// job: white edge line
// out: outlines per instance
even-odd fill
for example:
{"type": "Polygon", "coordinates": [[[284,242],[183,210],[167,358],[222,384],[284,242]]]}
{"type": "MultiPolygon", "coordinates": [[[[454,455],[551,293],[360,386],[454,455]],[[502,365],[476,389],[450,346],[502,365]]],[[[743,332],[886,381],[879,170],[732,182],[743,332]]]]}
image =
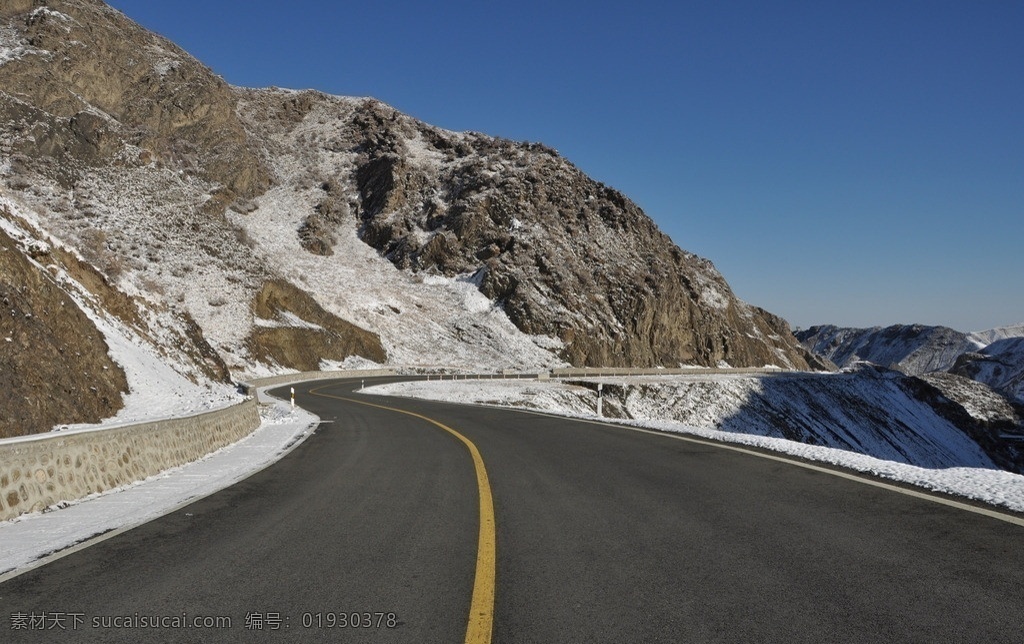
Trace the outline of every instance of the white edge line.
{"type": "Polygon", "coordinates": [[[371,394],[383,397],[395,397],[457,405],[493,408],[559,419],[563,419],[618,429],[626,429],[707,446],[720,448],[792,465],[861,483],[985,516],[1024,527],[1024,517],[1017,516],[970,504],[887,483],[863,476],[774,454],[765,453],[710,439],[694,437],[672,432],[654,430],[606,420],[602,421],[522,408],[482,403],[454,402],[426,399],[410,396],[371,394]]]}

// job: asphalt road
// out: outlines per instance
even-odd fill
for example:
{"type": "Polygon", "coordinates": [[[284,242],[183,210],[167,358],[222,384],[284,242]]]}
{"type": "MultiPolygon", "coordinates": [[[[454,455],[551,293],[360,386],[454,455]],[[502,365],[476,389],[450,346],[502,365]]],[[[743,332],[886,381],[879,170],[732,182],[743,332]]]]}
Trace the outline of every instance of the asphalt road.
{"type": "Polygon", "coordinates": [[[792,465],[676,438],[532,414],[351,394],[354,384],[320,382],[296,387],[298,401],[327,422],[281,462],[234,486],[159,519],[0,584],[0,641],[195,642],[303,641],[455,643],[464,641],[472,597],[478,591],[479,483],[469,449],[456,435],[422,418],[339,399],[349,398],[419,413],[455,431],[479,449],[493,496],[497,554],[493,609],[493,642],[1024,642],[1024,527],[792,465]],[[142,619],[159,621],[161,628],[141,628],[142,619]]]}

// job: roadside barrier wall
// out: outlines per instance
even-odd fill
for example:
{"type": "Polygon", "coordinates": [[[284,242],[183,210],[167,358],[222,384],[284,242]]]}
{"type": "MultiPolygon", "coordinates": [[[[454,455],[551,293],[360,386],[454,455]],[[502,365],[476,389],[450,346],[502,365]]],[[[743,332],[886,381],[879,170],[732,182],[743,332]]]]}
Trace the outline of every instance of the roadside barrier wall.
{"type": "Polygon", "coordinates": [[[692,375],[725,374],[741,375],[746,374],[763,374],[767,375],[787,373],[787,370],[776,368],[726,368],[710,367],[688,368],[602,368],[583,367],[579,368],[557,368],[551,370],[551,376],[556,378],[575,377],[598,377],[692,375]]]}
{"type": "Polygon", "coordinates": [[[186,417],[108,428],[44,434],[0,441],[0,520],[6,520],[28,512],[40,511],[55,504],[76,500],[153,476],[167,469],[191,462],[245,437],[259,427],[260,421],[256,399],[251,399],[231,407],[186,417]]]}
{"type": "Polygon", "coordinates": [[[300,382],[318,380],[377,377],[395,375],[399,371],[395,369],[377,369],[371,370],[325,371],[301,372],[248,380],[242,384],[250,395],[255,395],[254,389],[300,382]]]}

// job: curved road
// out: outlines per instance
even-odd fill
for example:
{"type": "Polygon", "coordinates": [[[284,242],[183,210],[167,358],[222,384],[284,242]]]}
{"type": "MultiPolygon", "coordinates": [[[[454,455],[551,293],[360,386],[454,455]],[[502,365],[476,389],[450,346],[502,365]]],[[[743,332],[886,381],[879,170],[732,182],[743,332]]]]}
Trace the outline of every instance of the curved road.
{"type": "Polygon", "coordinates": [[[360,395],[355,381],[296,385],[298,402],[325,420],[315,434],[275,465],[227,489],[156,520],[0,584],[0,641],[193,642],[315,641],[457,643],[482,633],[466,625],[482,605],[495,642],[1024,642],[1024,526],[788,464],[679,438],[521,412],[360,395]],[[477,447],[493,497],[495,562],[480,556],[490,528],[481,529],[481,479],[467,444],[477,447]]]}

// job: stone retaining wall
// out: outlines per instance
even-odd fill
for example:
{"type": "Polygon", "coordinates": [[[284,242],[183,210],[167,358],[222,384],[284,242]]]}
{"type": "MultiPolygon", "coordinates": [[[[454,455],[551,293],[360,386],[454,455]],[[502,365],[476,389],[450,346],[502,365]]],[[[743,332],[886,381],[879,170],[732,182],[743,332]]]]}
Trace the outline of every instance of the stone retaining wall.
{"type": "Polygon", "coordinates": [[[147,478],[167,469],[193,461],[243,438],[260,426],[260,420],[256,400],[252,399],[231,407],[188,417],[103,429],[76,431],[0,441],[0,520],[7,520],[27,512],[39,511],[63,501],[71,501],[147,478]]]}

